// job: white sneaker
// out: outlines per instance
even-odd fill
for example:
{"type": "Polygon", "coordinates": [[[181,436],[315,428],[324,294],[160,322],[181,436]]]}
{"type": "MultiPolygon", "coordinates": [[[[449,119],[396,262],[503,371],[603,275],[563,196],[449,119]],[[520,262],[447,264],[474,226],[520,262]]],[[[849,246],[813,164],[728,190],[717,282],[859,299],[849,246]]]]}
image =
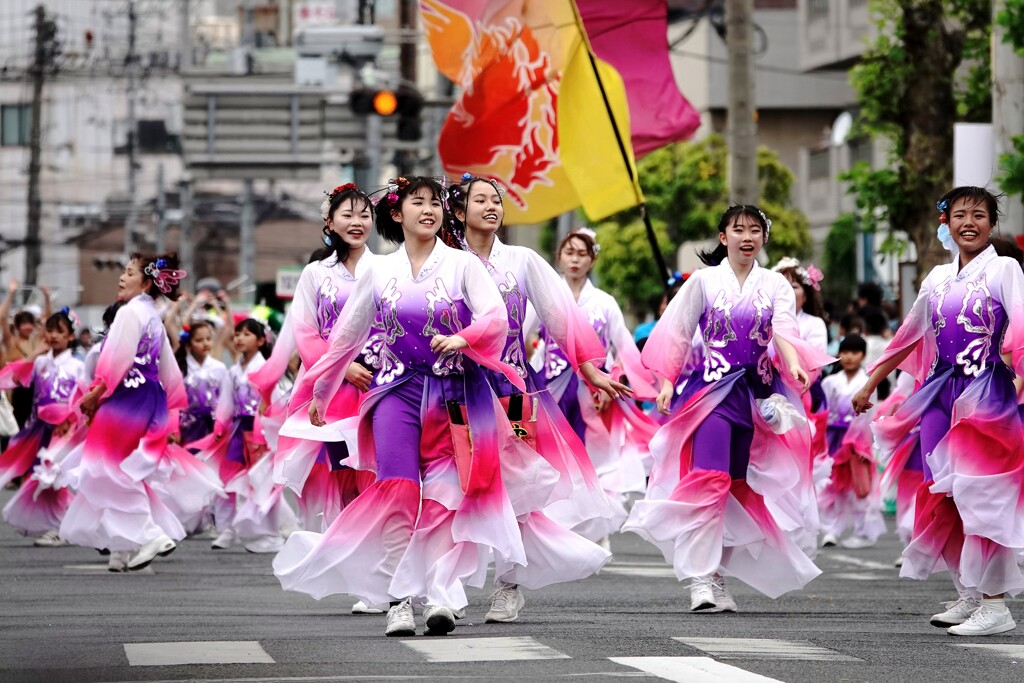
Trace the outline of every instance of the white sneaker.
{"type": "Polygon", "coordinates": [[[702,577],[693,577],[690,584],[691,602],[691,611],[706,611],[716,607],[712,576],[706,576],[702,577]]]}
{"type": "Polygon", "coordinates": [[[725,578],[715,573],[711,578],[712,590],[715,606],[706,610],[709,612],[737,612],[738,608],[734,599],[729,592],[725,584],[725,578]]]}
{"type": "Polygon", "coordinates": [[[381,614],[385,612],[380,609],[369,607],[364,601],[360,600],[353,605],[350,612],[357,615],[372,614],[381,614]]]}
{"type": "Polygon", "coordinates": [[[455,629],[455,617],[453,613],[449,608],[442,606],[427,606],[424,611],[425,625],[424,635],[445,635],[455,629]]]}
{"type": "Polygon", "coordinates": [[[465,618],[466,612],[465,607],[460,609],[453,609],[452,611],[453,615],[456,620],[461,620],[465,618]]]}
{"type": "Polygon", "coordinates": [[[156,556],[166,556],[172,553],[176,548],[175,542],[169,536],[163,535],[162,536],[142,546],[127,562],[127,568],[130,570],[139,570],[149,565],[156,556]]]}
{"type": "Polygon", "coordinates": [[[490,610],[485,615],[485,623],[504,623],[513,622],[518,619],[519,613],[525,604],[525,599],[518,586],[498,581],[496,590],[492,593],[490,610]]]}
{"type": "Polygon", "coordinates": [[[213,550],[223,549],[227,549],[231,547],[237,542],[238,538],[236,533],[233,528],[229,528],[222,532],[212,541],[211,546],[213,550]]]}
{"type": "Polygon", "coordinates": [[[852,549],[859,549],[868,548],[874,546],[877,542],[865,537],[856,536],[852,536],[840,542],[843,548],[852,549]]]}
{"type": "Polygon", "coordinates": [[[821,547],[825,548],[828,547],[833,547],[837,545],[838,541],[838,538],[835,534],[827,533],[823,536],[821,543],[821,547]]]}
{"type": "Polygon", "coordinates": [[[416,633],[414,615],[412,606],[409,600],[405,600],[397,605],[391,606],[386,616],[387,624],[385,632],[386,636],[392,637],[415,636],[416,633]]]}
{"type": "Polygon", "coordinates": [[[125,552],[113,552],[109,554],[108,567],[108,571],[115,573],[127,572],[127,562],[131,553],[125,552]]]}
{"type": "Polygon", "coordinates": [[[284,544],[284,540],[279,536],[265,536],[245,544],[244,549],[250,553],[259,554],[263,554],[276,553],[280,551],[284,544]]]}
{"type": "Polygon", "coordinates": [[[900,568],[903,566],[904,562],[904,557],[901,555],[895,560],[894,565],[895,567],[900,568]]]}
{"type": "Polygon", "coordinates": [[[967,636],[985,636],[1003,633],[1014,629],[1016,625],[1009,609],[1005,604],[991,604],[983,601],[980,607],[972,613],[968,619],[961,624],[952,626],[946,632],[952,635],[967,636]]]}
{"type": "Polygon", "coordinates": [[[39,547],[59,547],[68,545],[67,541],[59,536],[58,530],[54,529],[46,532],[34,540],[34,546],[39,547]]]}
{"type": "Polygon", "coordinates": [[[976,599],[969,597],[961,597],[957,600],[945,603],[946,611],[933,615],[930,620],[931,625],[938,627],[946,628],[964,623],[980,606],[980,602],[976,599]]]}

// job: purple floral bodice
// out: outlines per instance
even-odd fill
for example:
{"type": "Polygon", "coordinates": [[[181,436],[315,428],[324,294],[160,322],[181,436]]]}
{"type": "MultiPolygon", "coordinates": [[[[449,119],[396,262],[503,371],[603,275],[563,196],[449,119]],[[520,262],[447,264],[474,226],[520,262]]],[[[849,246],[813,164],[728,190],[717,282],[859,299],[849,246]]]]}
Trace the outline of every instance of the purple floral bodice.
{"type": "Polygon", "coordinates": [[[202,368],[198,369],[191,369],[184,379],[185,389],[188,401],[188,413],[195,416],[208,416],[213,414],[220,391],[220,381],[202,368]]]}
{"type": "Polygon", "coordinates": [[[316,312],[316,323],[321,338],[327,341],[351,290],[351,285],[346,286],[344,282],[340,283],[333,277],[328,274],[322,281],[317,291],[316,312]]]}
{"type": "Polygon", "coordinates": [[[703,371],[705,382],[717,381],[736,368],[746,366],[756,366],[761,377],[767,382],[771,377],[771,372],[767,348],[771,340],[773,307],[772,299],[764,289],[756,289],[750,298],[742,297],[738,302],[731,298],[725,289],[720,289],[700,316],[700,327],[704,346],[703,371]]]}
{"type": "Polygon", "coordinates": [[[251,416],[256,416],[261,400],[259,392],[247,379],[247,371],[237,364],[231,368],[232,384],[232,394],[234,409],[234,417],[251,416]]]}
{"type": "Polygon", "coordinates": [[[363,350],[364,361],[375,371],[374,381],[378,386],[390,383],[410,370],[415,372],[440,376],[463,373],[462,354],[458,352],[438,355],[429,348],[433,335],[452,335],[460,332],[472,323],[472,314],[461,295],[450,292],[447,284],[439,277],[430,277],[421,282],[403,283],[403,291],[399,291],[397,278],[389,279],[379,293],[375,293],[377,310],[370,336],[363,350]]]}
{"type": "Polygon", "coordinates": [[[38,370],[34,379],[34,403],[35,407],[57,403],[66,405],[70,400],[77,382],[77,378],[63,367],[49,359],[38,370]]]}
{"type": "Polygon", "coordinates": [[[164,330],[158,318],[151,318],[146,324],[137,348],[132,368],[128,372],[122,382],[123,386],[131,389],[136,388],[148,382],[154,382],[159,383],[159,367],[158,363],[162,348],[164,330]]]}
{"type": "Polygon", "coordinates": [[[488,269],[498,286],[506,307],[509,327],[505,344],[502,354],[502,361],[513,367],[521,377],[527,377],[525,343],[523,335],[523,326],[526,314],[527,300],[519,281],[513,272],[507,271],[502,278],[494,269],[488,269]]]}
{"type": "MultiPolygon", "coordinates": [[[[959,274],[946,279],[933,289],[930,298],[931,326],[936,338],[937,352],[935,367],[942,365],[958,367],[966,376],[976,377],[991,363],[1000,362],[1001,341],[1008,324],[1007,312],[994,294],[995,287],[988,281],[988,274],[981,264],[972,263],[959,274]]],[[[984,259],[984,254],[975,259],[984,259]]]]}

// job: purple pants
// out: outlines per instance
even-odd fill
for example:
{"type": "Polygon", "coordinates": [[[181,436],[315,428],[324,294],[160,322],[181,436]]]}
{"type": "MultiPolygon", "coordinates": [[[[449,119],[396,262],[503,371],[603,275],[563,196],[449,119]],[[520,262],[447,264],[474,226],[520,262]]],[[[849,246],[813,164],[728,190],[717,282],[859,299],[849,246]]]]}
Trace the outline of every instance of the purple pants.
{"type": "Polygon", "coordinates": [[[751,446],[754,434],[751,410],[752,400],[745,382],[739,380],[727,396],[697,428],[693,438],[693,469],[727,472],[732,479],[746,479],[751,446]]]}
{"type": "MultiPolygon", "coordinates": [[[[926,457],[933,451],[939,442],[950,431],[953,404],[967,387],[971,380],[959,374],[955,374],[948,379],[936,398],[926,410],[922,416],[920,425],[920,468],[923,473],[924,481],[933,481],[933,475],[927,463],[926,457]]],[[[911,463],[907,463],[909,469],[917,469],[913,464],[914,456],[911,456],[911,463]]]]}

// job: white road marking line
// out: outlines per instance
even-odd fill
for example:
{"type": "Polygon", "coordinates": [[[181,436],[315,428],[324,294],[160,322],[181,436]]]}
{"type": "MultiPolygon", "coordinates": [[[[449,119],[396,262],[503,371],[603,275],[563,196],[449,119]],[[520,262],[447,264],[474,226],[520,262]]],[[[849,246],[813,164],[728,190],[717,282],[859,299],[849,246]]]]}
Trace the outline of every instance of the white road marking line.
{"type": "MultiPolygon", "coordinates": [[[[102,563],[67,565],[63,565],[63,569],[77,572],[95,574],[110,574],[114,575],[124,573],[122,572],[109,572],[107,562],[102,563]]],[[[153,570],[150,565],[140,570],[127,573],[131,574],[154,574],[153,570]]]]}
{"type": "Polygon", "coordinates": [[[600,572],[628,576],[643,577],[662,578],[666,577],[675,578],[675,573],[671,567],[664,565],[622,565],[613,563],[603,566],[600,572]]]}
{"type": "Polygon", "coordinates": [[[734,683],[781,683],[776,679],[767,677],[706,657],[612,657],[610,661],[645,672],[663,679],[680,683],[720,683],[725,680],[734,683]]]}
{"type": "Polygon", "coordinates": [[[831,559],[858,567],[866,569],[876,570],[890,572],[895,574],[897,569],[892,563],[888,564],[864,559],[852,556],[841,554],[826,553],[819,556],[819,559],[831,559]]]}
{"type": "Polygon", "coordinates": [[[425,656],[428,662],[464,662],[560,659],[571,659],[568,655],[543,645],[531,637],[491,637],[487,638],[436,638],[401,641],[404,645],[425,656]]]}
{"type": "Polygon", "coordinates": [[[970,648],[985,650],[997,655],[1018,660],[1024,660],[1024,645],[1012,644],[992,644],[957,643],[949,645],[953,647],[970,648]]]}
{"type": "Polygon", "coordinates": [[[843,580],[866,581],[878,581],[887,577],[882,577],[875,573],[859,572],[861,573],[851,572],[844,572],[840,573],[830,573],[828,577],[843,580]]]}
{"type": "Polygon", "coordinates": [[[830,649],[818,646],[806,641],[790,641],[777,639],[673,637],[673,639],[720,659],[754,658],[758,659],[836,661],[863,661],[858,658],[846,655],[830,649]]]}
{"type": "Polygon", "coordinates": [[[163,666],[197,664],[230,664],[257,663],[274,664],[275,660],[268,655],[258,641],[211,641],[201,642],[188,642],[138,643],[125,643],[124,648],[130,666],[163,666]]]}

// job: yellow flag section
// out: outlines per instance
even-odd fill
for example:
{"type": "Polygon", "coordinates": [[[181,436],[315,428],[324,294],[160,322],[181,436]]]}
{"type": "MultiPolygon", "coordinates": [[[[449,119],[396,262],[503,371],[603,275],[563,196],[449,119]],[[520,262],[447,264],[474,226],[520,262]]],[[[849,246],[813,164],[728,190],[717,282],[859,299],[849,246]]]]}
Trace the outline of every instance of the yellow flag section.
{"type": "Polygon", "coordinates": [[[638,182],[630,135],[629,111],[624,83],[616,69],[599,59],[593,54],[575,6],[571,2],[579,37],[573,48],[563,75],[557,111],[560,142],[560,159],[579,203],[590,220],[597,221],[617,212],[644,203],[643,194],[638,182]]]}

